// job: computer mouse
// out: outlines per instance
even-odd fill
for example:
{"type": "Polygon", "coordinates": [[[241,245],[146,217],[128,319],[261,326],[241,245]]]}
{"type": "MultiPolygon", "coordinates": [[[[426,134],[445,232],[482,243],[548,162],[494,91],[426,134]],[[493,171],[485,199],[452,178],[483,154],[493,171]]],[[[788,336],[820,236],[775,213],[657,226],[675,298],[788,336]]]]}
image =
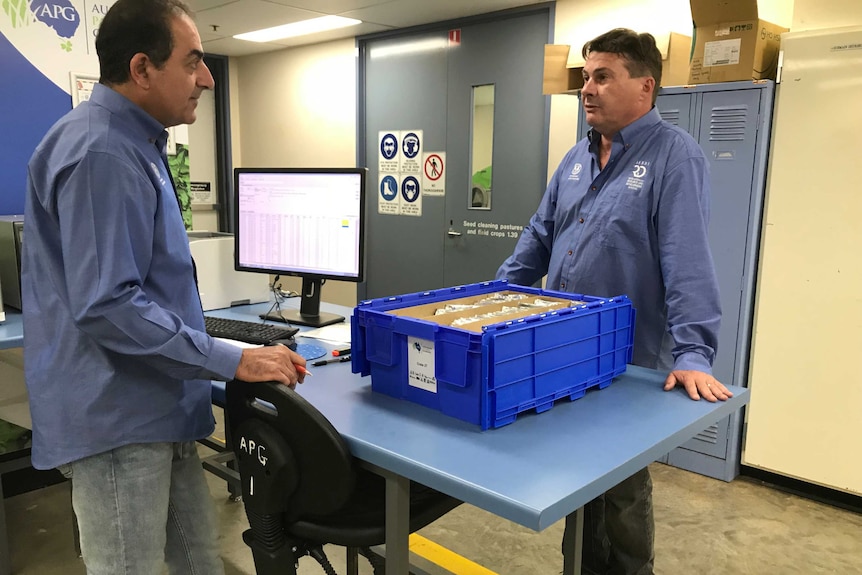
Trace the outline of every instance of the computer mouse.
{"type": "Polygon", "coordinates": [[[272,341],[269,345],[281,345],[285,346],[294,351],[297,349],[297,344],[294,337],[285,338],[272,341]]]}

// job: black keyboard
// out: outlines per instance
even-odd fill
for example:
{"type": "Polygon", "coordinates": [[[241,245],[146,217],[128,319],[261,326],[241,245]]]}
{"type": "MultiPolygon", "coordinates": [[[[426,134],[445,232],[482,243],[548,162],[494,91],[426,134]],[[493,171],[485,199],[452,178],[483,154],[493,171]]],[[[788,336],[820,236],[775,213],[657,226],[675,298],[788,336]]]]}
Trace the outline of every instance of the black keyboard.
{"type": "Polygon", "coordinates": [[[206,331],[210,336],[236,340],[253,344],[261,344],[265,345],[277,340],[286,339],[298,334],[299,328],[282,326],[277,326],[256,322],[205,316],[206,331]]]}

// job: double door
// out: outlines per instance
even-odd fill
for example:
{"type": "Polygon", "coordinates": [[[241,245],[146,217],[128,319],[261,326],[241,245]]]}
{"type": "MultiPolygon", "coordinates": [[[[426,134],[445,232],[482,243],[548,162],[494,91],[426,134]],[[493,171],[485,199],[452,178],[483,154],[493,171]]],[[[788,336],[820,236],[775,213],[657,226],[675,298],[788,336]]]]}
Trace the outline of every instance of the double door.
{"type": "MultiPolygon", "coordinates": [[[[721,294],[722,316],[717,355],[713,368],[714,376],[724,383],[747,387],[747,381],[755,284],[774,90],[774,82],[764,81],[759,83],[741,82],[702,85],[691,88],[663,88],[655,104],[663,118],[689,132],[700,144],[710,164],[711,206],[709,236],[721,294]]],[[[742,414],[737,412],[702,432],[681,447],[668,454],[664,461],[673,465],[729,481],[739,473],[742,414]]],[[[579,133],[582,138],[588,130],[581,107],[579,118],[579,133]]]]}
{"type": "MultiPolygon", "coordinates": [[[[550,6],[540,5],[409,33],[371,37],[359,40],[360,76],[360,163],[369,167],[366,250],[366,280],[360,288],[359,298],[373,298],[490,280],[501,263],[511,254],[521,230],[540,202],[547,180],[548,102],[542,94],[543,53],[552,27],[550,6]],[[395,149],[385,134],[402,134],[402,153],[408,153],[409,134],[421,135],[421,153],[438,153],[443,175],[434,192],[415,194],[416,183],[405,176],[380,171],[381,160],[395,149]],[[405,206],[401,211],[390,202],[393,197],[405,206]]],[[[417,184],[425,189],[429,172],[423,169],[417,184]]]]}

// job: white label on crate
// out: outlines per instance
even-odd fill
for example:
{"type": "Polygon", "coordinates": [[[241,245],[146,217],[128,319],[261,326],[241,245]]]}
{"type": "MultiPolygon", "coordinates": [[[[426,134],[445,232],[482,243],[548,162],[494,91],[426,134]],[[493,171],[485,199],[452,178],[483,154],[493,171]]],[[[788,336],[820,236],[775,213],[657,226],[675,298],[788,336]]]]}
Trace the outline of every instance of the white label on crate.
{"type": "Polygon", "coordinates": [[[407,341],[408,347],[408,367],[409,385],[437,394],[437,384],[435,374],[435,355],[434,342],[428,340],[412,337],[408,337],[407,341]]]}
{"type": "Polygon", "coordinates": [[[709,42],[705,42],[704,53],[703,66],[711,66],[734,65],[738,64],[740,60],[741,38],[709,42]]]}

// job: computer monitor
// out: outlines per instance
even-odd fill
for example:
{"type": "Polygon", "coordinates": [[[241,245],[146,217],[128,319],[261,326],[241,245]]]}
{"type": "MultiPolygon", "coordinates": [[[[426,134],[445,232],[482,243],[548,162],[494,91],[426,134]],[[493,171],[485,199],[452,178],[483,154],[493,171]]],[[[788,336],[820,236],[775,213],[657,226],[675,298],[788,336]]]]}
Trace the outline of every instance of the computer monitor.
{"type": "Polygon", "coordinates": [[[269,319],[317,327],[344,321],[343,316],[320,311],[320,290],[324,279],[362,282],[364,271],[364,215],[366,168],[236,168],[235,173],[235,266],[236,270],[302,277],[300,310],[281,310],[261,316],[269,319]]]}

